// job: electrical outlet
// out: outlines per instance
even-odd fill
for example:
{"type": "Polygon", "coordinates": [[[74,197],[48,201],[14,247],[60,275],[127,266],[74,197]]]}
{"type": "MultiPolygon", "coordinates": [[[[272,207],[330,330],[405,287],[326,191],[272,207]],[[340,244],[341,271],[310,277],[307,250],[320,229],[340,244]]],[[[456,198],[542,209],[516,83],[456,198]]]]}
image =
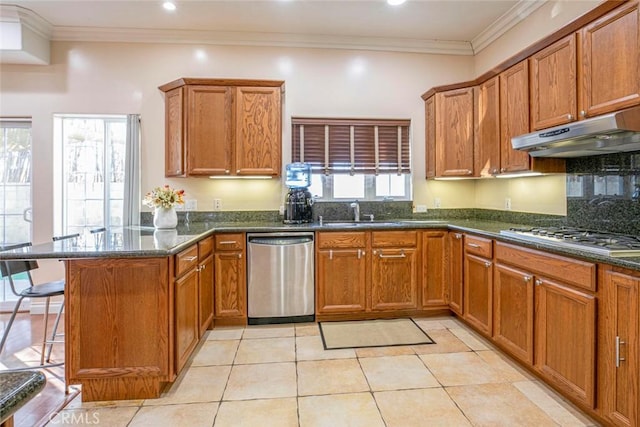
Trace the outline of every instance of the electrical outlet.
{"type": "Polygon", "coordinates": [[[434,206],[436,209],[441,208],[441,199],[439,198],[435,198],[434,201],[434,206]]]}
{"type": "Polygon", "coordinates": [[[427,208],[426,205],[416,205],[416,212],[420,213],[424,213],[427,212],[427,208]]]}
{"type": "Polygon", "coordinates": [[[280,215],[284,215],[285,211],[284,205],[283,207],[282,204],[279,208],[279,213],[280,215]]]}
{"type": "Polygon", "coordinates": [[[197,210],[197,200],[195,199],[190,199],[185,201],[185,205],[184,206],[186,211],[193,211],[197,210]]]}
{"type": "Polygon", "coordinates": [[[505,210],[511,210],[511,199],[508,197],[506,197],[505,200],[505,210]]]}
{"type": "Polygon", "coordinates": [[[214,208],[213,206],[214,211],[218,211],[222,209],[222,199],[216,198],[213,201],[214,208]]]}

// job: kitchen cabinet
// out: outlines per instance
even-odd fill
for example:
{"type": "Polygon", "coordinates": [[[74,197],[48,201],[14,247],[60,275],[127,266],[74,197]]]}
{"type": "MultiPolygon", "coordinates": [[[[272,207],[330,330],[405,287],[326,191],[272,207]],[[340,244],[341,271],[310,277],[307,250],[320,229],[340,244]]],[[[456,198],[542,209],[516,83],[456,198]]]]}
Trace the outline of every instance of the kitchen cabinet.
{"type": "Polygon", "coordinates": [[[244,233],[225,233],[215,235],[214,264],[214,311],[216,323],[222,323],[245,324],[247,314],[246,291],[246,272],[245,237],[244,233]]]}
{"type": "Polygon", "coordinates": [[[599,305],[599,328],[598,351],[599,381],[598,385],[599,407],[603,417],[616,426],[637,426],[640,421],[639,405],[640,393],[640,346],[639,342],[640,308],[639,292],[640,286],[640,274],[610,266],[601,266],[600,272],[601,294],[603,303],[599,305]]]}
{"type": "Polygon", "coordinates": [[[175,356],[176,372],[180,372],[198,343],[199,337],[199,322],[198,313],[199,309],[198,288],[198,249],[196,244],[174,256],[176,260],[175,265],[176,276],[174,292],[175,334],[175,356]]]}
{"type": "Polygon", "coordinates": [[[463,234],[459,232],[448,232],[448,273],[449,295],[449,308],[455,313],[461,316],[464,314],[463,307],[464,294],[463,291],[464,284],[463,279],[463,274],[464,266],[463,262],[464,252],[464,245],[463,234]]]}
{"type": "Polygon", "coordinates": [[[474,88],[474,122],[475,126],[474,135],[474,175],[483,177],[497,175],[500,171],[500,104],[499,77],[497,76],[489,80],[474,88]]]}
{"type": "Polygon", "coordinates": [[[530,334],[533,326],[533,366],[547,381],[586,407],[594,408],[595,386],[596,298],[596,264],[498,242],[495,249],[496,261],[496,293],[497,309],[496,317],[500,317],[501,329],[494,328],[494,340],[522,360],[530,360],[530,336],[525,339],[519,338],[512,324],[518,324],[522,334],[530,334]],[[532,324],[525,323],[531,316],[522,314],[531,308],[528,304],[532,301],[536,301],[532,324]],[[529,296],[531,283],[534,287],[533,299],[525,300],[525,293],[529,296]],[[521,310],[516,310],[508,304],[518,304],[521,310]],[[505,301],[497,301],[502,297],[505,301]]]}
{"type": "Polygon", "coordinates": [[[212,326],[214,314],[214,262],[213,253],[214,237],[209,237],[198,242],[198,255],[199,263],[197,268],[198,274],[198,289],[199,309],[198,313],[199,323],[199,336],[202,337],[208,328],[212,326]]]}
{"type": "Polygon", "coordinates": [[[422,306],[425,308],[436,306],[439,308],[448,304],[449,296],[448,297],[449,289],[447,285],[447,242],[449,236],[447,230],[422,231],[422,273],[420,276],[422,284],[422,306]]]}
{"type": "Polygon", "coordinates": [[[531,101],[531,130],[539,130],[571,122],[577,120],[577,96],[576,89],[577,81],[576,34],[571,34],[531,56],[529,60],[530,69],[531,101]]]}
{"type": "Polygon", "coordinates": [[[464,239],[464,313],[463,318],[481,332],[490,337],[492,333],[493,276],[493,264],[492,259],[493,253],[492,240],[465,234],[464,239]]]}
{"type": "Polygon", "coordinates": [[[493,340],[506,349],[514,356],[532,366],[534,361],[533,337],[534,327],[534,294],[533,273],[507,265],[508,259],[504,262],[501,258],[501,247],[499,242],[496,246],[496,257],[494,285],[494,301],[493,340]]]}
{"type": "Polygon", "coordinates": [[[529,132],[529,80],[528,61],[524,60],[499,74],[500,96],[500,143],[501,173],[510,172],[528,171],[530,167],[530,156],[525,152],[512,149],[511,138],[529,132]]]}
{"type": "Polygon", "coordinates": [[[435,168],[437,177],[462,176],[472,176],[474,166],[473,153],[474,149],[473,142],[474,118],[473,102],[474,96],[472,87],[465,88],[436,93],[435,98],[435,168]]]}
{"type": "Polygon", "coordinates": [[[435,95],[425,100],[425,132],[426,166],[426,177],[427,179],[436,177],[436,112],[435,95]]]}
{"type": "Polygon", "coordinates": [[[594,116],[640,104],[640,22],[639,2],[635,0],[625,4],[587,25],[580,31],[581,51],[579,58],[581,74],[579,81],[580,114],[581,118],[594,116]]]}
{"type": "Polygon", "coordinates": [[[371,310],[387,310],[416,309],[418,305],[418,282],[417,277],[419,261],[418,238],[418,231],[372,231],[372,257],[371,280],[371,310]]]}
{"type": "Polygon", "coordinates": [[[367,274],[369,270],[370,256],[367,250],[368,232],[321,232],[316,235],[316,277],[317,313],[321,314],[334,313],[351,313],[364,312],[367,307],[366,294],[367,274]]]}
{"type": "Polygon", "coordinates": [[[281,167],[282,105],[283,81],[252,80],[194,79],[182,78],[159,87],[165,94],[165,176],[186,176],[249,175],[279,176],[281,167]]]}

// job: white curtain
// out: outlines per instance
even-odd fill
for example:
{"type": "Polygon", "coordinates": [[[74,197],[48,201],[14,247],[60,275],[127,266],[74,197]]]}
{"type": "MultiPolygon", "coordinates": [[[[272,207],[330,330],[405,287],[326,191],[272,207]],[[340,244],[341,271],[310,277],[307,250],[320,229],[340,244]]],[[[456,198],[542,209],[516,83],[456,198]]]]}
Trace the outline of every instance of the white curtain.
{"type": "Polygon", "coordinates": [[[138,225],[140,222],[140,205],[141,201],[140,188],[140,176],[139,172],[140,166],[140,116],[136,114],[129,114],[127,117],[127,129],[125,165],[124,198],[124,204],[123,225],[138,225]]]}

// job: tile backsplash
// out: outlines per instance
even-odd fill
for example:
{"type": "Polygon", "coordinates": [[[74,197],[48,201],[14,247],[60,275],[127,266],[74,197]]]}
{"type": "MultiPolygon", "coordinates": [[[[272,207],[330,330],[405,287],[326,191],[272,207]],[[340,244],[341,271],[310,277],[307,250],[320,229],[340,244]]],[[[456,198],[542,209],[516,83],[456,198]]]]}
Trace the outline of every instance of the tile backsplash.
{"type": "Polygon", "coordinates": [[[572,226],[627,234],[640,235],[640,152],[633,152],[580,158],[567,159],[567,222],[572,226]]]}

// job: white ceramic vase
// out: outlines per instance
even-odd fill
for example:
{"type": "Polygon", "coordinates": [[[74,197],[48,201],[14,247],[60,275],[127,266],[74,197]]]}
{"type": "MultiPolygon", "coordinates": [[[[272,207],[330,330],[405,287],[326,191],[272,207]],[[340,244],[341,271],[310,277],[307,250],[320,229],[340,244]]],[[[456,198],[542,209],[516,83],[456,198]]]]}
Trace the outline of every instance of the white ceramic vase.
{"type": "Polygon", "coordinates": [[[178,223],[177,215],[176,211],[174,207],[166,208],[160,207],[156,207],[154,211],[153,218],[153,224],[156,229],[171,229],[176,227],[178,223]]]}

